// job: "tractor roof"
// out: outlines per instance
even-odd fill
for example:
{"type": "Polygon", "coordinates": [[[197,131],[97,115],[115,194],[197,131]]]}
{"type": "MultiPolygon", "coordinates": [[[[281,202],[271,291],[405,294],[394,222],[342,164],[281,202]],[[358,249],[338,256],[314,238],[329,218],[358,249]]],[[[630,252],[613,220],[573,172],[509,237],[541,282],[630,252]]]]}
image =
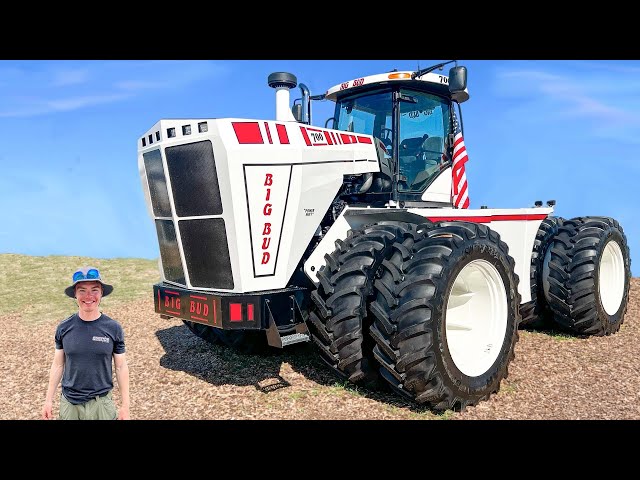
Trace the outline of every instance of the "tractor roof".
{"type": "Polygon", "coordinates": [[[337,85],[327,90],[324,98],[334,101],[345,94],[350,94],[376,86],[389,84],[393,82],[398,82],[419,87],[424,86],[428,90],[449,95],[448,84],[448,75],[430,72],[419,78],[411,79],[413,71],[392,71],[385,73],[372,75],[347,81],[337,85]]]}

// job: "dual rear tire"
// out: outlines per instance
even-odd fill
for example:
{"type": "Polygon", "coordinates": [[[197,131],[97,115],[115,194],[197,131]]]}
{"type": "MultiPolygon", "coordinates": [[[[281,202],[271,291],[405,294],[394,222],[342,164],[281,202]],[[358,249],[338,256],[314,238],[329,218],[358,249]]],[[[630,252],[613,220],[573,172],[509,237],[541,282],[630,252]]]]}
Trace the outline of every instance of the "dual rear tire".
{"type": "Polygon", "coordinates": [[[547,253],[543,266],[543,291],[547,302],[552,311],[555,323],[563,329],[579,335],[592,335],[599,336],[610,335],[618,331],[622,325],[627,308],[631,274],[630,265],[630,255],[627,239],[622,228],[616,220],[608,217],[579,217],[565,221],[558,231],[547,253]]]}
{"type": "Polygon", "coordinates": [[[542,221],[535,239],[531,262],[531,301],[521,306],[521,327],[536,329],[558,328],[574,334],[603,336],[617,332],[623,322],[627,307],[631,273],[629,248],[623,229],[616,220],[608,217],[578,217],[568,220],[558,217],[549,217],[542,221]]]}
{"type": "Polygon", "coordinates": [[[372,296],[374,276],[403,243],[413,243],[418,227],[414,224],[399,222],[380,222],[357,230],[350,231],[346,239],[336,241],[336,249],[325,257],[326,264],[320,268],[317,275],[320,285],[312,294],[313,305],[308,321],[308,325],[312,340],[319,350],[321,358],[339,375],[353,383],[370,388],[380,387],[380,380],[377,363],[372,355],[373,339],[367,334],[374,319],[369,315],[368,304],[372,296]]]}
{"type": "Polygon", "coordinates": [[[419,404],[429,405],[434,411],[459,410],[487,398],[499,389],[500,382],[506,375],[518,337],[519,308],[518,279],[507,247],[496,232],[483,225],[463,222],[443,222],[418,226],[413,224],[376,225],[350,235],[327,259],[327,264],[319,273],[320,286],[314,297],[318,311],[311,314],[312,333],[324,359],[341,375],[356,383],[379,381],[419,404]],[[357,269],[350,261],[360,264],[357,269]]]}
{"type": "Polygon", "coordinates": [[[463,222],[441,222],[427,232],[402,256],[394,257],[375,285],[376,297],[370,308],[376,320],[370,331],[376,342],[373,353],[381,366],[380,372],[394,390],[420,404],[429,405],[434,411],[459,410],[485,399],[498,390],[502,379],[506,376],[518,337],[519,308],[518,279],[514,272],[514,262],[508,253],[508,248],[496,232],[483,225],[463,222]]]}

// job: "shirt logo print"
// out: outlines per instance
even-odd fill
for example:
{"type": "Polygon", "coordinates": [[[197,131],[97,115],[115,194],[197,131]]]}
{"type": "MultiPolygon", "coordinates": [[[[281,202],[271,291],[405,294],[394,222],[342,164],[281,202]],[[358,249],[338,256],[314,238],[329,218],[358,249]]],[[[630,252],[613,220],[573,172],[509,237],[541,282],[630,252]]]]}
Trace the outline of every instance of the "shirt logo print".
{"type": "Polygon", "coordinates": [[[107,337],[93,336],[92,340],[95,341],[100,342],[109,343],[109,338],[107,337]]]}

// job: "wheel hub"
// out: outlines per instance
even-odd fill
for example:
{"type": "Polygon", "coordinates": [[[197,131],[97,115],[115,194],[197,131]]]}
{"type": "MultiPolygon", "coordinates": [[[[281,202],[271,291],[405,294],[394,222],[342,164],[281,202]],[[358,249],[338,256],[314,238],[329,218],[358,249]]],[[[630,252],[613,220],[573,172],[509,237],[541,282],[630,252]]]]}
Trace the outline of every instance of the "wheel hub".
{"type": "Polygon", "coordinates": [[[486,260],[474,260],[465,266],[456,277],[448,299],[445,322],[447,343],[452,359],[456,366],[463,374],[473,377],[484,374],[498,358],[506,334],[508,311],[508,302],[503,280],[497,269],[486,260]]]}

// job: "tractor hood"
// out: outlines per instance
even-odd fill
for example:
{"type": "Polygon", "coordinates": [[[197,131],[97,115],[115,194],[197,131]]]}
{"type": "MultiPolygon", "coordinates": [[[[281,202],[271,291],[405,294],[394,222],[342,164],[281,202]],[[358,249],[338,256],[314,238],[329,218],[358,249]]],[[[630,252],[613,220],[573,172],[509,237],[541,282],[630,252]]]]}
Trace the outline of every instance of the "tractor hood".
{"type": "Polygon", "coordinates": [[[285,287],[342,184],[345,176],[379,171],[377,152],[371,136],[318,128],[295,122],[228,118],[224,119],[160,120],[138,140],[138,166],[149,214],[155,223],[160,253],[159,263],[163,281],[193,289],[223,291],[238,293],[285,287]]]}

